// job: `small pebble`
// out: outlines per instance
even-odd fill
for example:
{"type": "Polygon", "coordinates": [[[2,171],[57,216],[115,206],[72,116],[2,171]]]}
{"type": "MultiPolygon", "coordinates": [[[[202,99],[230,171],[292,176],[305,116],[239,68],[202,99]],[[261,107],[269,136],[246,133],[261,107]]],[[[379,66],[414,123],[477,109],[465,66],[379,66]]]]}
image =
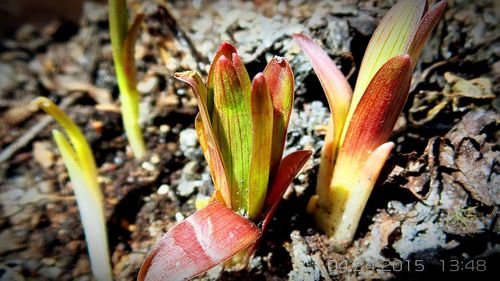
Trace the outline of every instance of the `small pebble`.
{"type": "Polygon", "coordinates": [[[197,184],[197,182],[195,181],[183,181],[183,182],[179,184],[177,188],[179,195],[183,197],[187,197],[193,193],[197,184]]]}
{"type": "Polygon", "coordinates": [[[50,280],[57,280],[60,278],[58,278],[62,273],[62,269],[57,267],[42,267],[39,271],[40,275],[49,279],[50,280]]]}
{"type": "Polygon", "coordinates": [[[163,184],[158,188],[157,193],[159,195],[166,195],[170,190],[170,186],[166,184],[163,184]]]}
{"type": "Polygon", "coordinates": [[[150,162],[153,164],[158,164],[160,161],[160,156],[159,158],[158,154],[153,154],[150,159],[150,162]]]}
{"type": "Polygon", "coordinates": [[[141,166],[144,169],[150,172],[156,171],[154,170],[156,169],[154,165],[149,162],[145,161],[147,162],[143,162],[141,166]]]}
{"type": "Polygon", "coordinates": [[[170,130],[170,126],[166,124],[161,124],[159,128],[160,132],[161,133],[165,134],[169,132],[170,130]]]}
{"type": "Polygon", "coordinates": [[[157,87],[159,80],[156,76],[149,76],[151,77],[147,77],[145,80],[141,81],[137,84],[137,89],[140,93],[145,94],[150,93],[157,87]]]}
{"type": "Polygon", "coordinates": [[[45,141],[44,142],[40,141],[38,141],[33,144],[33,156],[36,162],[44,168],[46,169],[51,167],[54,163],[54,153],[52,152],[50,143],[45,141]]]}
{"type": "Polygon", "coordinates": [[[178,223],[179,222],[183,220],[184,220],[185,217],[182,213],[178,212],[175,214],[175,219],[178,223]]]}

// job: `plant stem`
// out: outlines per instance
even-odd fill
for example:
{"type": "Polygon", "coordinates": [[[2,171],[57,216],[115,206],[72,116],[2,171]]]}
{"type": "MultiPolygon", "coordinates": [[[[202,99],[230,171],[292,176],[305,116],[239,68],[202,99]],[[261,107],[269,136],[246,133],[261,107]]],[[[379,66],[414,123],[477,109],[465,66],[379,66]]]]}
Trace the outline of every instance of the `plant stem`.
{"type": "Polygon", "coordinates": [[[127,19],[128,15],[125,0],[109,0],[109,24],[115,69],[119,87],[122,117],[125,131],[133,153],[136,158],[141,158],[145,155],[146,151],[145,145],[139,124],[139,95],[136,87],[135,68],[133,61],[133,50],[124,46],[127,39],[128,28],[127,19]]]}
{"type": "Polygon", "coordinates": [[[333,241],[334,250],[341,253],[346,251],[347,247],[352,243],[357,227],[367,201],[371,192],[372,188],[367,188],[363,186],[351,186],[337,185],[334,183],[330,189],[329,198],[329,203],[319,197],[318,204],[315,215],[319,227],[324,230],[333,241]]]}

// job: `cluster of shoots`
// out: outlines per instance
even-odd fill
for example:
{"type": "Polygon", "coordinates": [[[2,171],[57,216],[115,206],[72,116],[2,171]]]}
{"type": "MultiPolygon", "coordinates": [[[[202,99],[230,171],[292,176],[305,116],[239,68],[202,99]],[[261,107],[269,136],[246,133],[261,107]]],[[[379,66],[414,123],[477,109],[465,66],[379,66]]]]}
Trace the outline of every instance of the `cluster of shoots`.
{"type": "Polygon", "coordinates": [[[182,280],[198,275],[238,254],[244,264],[255,248],[256,242],[272,216],[279,201],[293,179],[310,157],[311,151],[295,151],[282,159],[287,130],[293,103],[294,79],[290,66],[285,59],[276,57],[271,60],[262,73],[258,73],[251,82],[245,67],[233,46],[224,42],[219,48],[214,58],[205,84],[197,72],[191,71],[176,73],[175,77],[191,86],[196,97],[199,110],[195,120],[195,127],[201,147],[210,169],[214,184],[214,191],[209,204],[166,233],[150,252],[141,268],[138,280],[182,280]]]}
{"type": "Polygon", "coordinates": [[[143,14],[138,14],[130,27],[128,25],[128,13],[125,0],[109,0],[109,27],[112,46],[114,63],[118,84],[123,124],[132,152],[136,158],[140,159],[145,155],[146,149],[139,122],[139,94],[137,89],[136,70],[134,57],[135,43],[140,30],[140,27],[144,17],[143,14]]]}
{"type": "Polygon", "coordinates": [[[68,172],[76,199],[83,227],[91,265],[92,272],[97,281],[111,281],[112,277],[109,254],[103,196],[97,180],[97,171],[95,161],[90,147],[83,134],[67,115],[50,100],[44,97],[39,97],[33,101],[33,104],[40,108],[53,117],[64,130],[66,134],[66,136],[58,130],[53,130],[52,133],[68,172]]]}
{"type": "MultiPolygon", "coordinates": [[[[223,43],[216,52],[205,83],[196,71],[177,72],[174,76],[191,87],[196,98],[199,112],[195,119],[195,129],[214,183],[214,191],[208,202],[195,213],[167,232],[151,250],[140,269],[138,280],[182,280],[194,277],[223,262],[237,256],[243,264],[247,262],[274,213],[284,192],[311,155],[310,151],[296,151],[283,158],[283,151],[294,98],[294,79],[290,66],[284,58],[276,57],[269,62],[265,69],[251,80],[235,48],[230,43],[223,43]]],[[[365,205],[385,162],[394,146],[388,139],[408,96],[413,69],[424,45],[438,21],[445,7],[445,2],[439,2],[429,9],[426,0],[399,0],[382,20],[369,43],[362,62],[354,91],[324,50],[303,34],[292,35],[308,57],[323,87],[332,112],[323,148],[315,195],[310,200],[308,208],[314,214],[318,225],[331,239],[337,251],[344,251],[351,244],[365,205]]],[[[97,280],[112,280],[102,194],[97,181],[96,165],[91,150],[82,133],[66,114],[46,98],[38,98],[33,102],[53,117],[66,132],[67,138],[56,129],[52,132],[68,171],[76,197],[83,225],[93,273],[97,280]]],[[[140,14],[128,28],[125,0],[109,0],[109,22],[125,130],[135,157],[142,158],[146,151],[139,125],[139,97],[136,85],[134,54],[134,44],[143,18],[140,14]]]]}
{"type": "Polygon", "coordinates": [[[355,87],[353,92],[346,79],[325,52],[309,38],[301,34],[294,34],[295,39],[309,59],[321,83],[327,97],[332,114],[330,120],[323,148],[315,195],[311,199],[308,207],[310,212],[314,212],[318,226],[331,238],[336,250],[343,251],[352,243],[356,229],[367,201],[380,172],[394,145],[387,141],[407,99],[413,70],[423,47],[437,23],[445,7],[444,1],[438,3],[429,9],[426,0],[400,0],[383,18],[370,41],[364,55],[355,87]]]}

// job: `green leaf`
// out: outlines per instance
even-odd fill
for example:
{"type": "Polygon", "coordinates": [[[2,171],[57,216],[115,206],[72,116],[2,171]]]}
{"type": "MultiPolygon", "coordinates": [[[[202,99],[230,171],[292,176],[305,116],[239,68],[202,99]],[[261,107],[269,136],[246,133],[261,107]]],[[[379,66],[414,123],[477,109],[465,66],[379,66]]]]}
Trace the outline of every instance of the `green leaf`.
{"type": "Polygon", "coordinates": [[[286,59],[279,57],[274,57],[268,64],[263,72],[267,82],[269,93],[270,91],[274,112],[272,145],[271,160],[271,176],[270,180],[272,180],[280,165],[281,160],[286,139],[287,130],[294,99],[294,80],[293,73],[286,59]]]}
{"type": "Polygon", "coordinates": [[[128,29],[128,14],[125,0],[108,0],[108,14],[110,34],[113,52],[116,54],[121,54],[123,45],[128,29]]]}
{"type": "Polygon", "coordinates": [[[128,26],[128,14],[125,0],[109,0],[109,25],[115,70],[117,78],[120,95],[122,118],[127,138],[133,153],[136,158],[142,158],[146,153],[146,149],[139,122],[139,95],[136,86],[136,74],[134,58],[134,47],[143,17],[143,15],[139,15],[135,20],[129,33],[128,26]]]}
{"type": "Polygon", "coordinates": [[[215,67],[220,57],[223,56],[230,59],[233,57],[233,54],[237,53],[236,47],[227,42],[223,42],[218,48],[214,57],[208,73],[207,82],[208,89],[207,104],[207,108],[209,116],[213,117],[214,103],[214,77],[215,67]]]}
{"type": "Polygon", "coordinates": [[[254,78],[252,86],[251,106],[252,114],[252,131],[253,135],[251,164],[249,182],[249,192],[248,196],[249,206],[249,217],[252,221],[260,215],[265,200],[269,179],[273,126],[273,110],[271,98],[267,87],[266,80],[263,74],[259,73],[254,78]]]}
{"type": "Polygon", "coordinates": [[[186,280],[201,274],[220,263],[225,261],[254,243],[262,234],[261,230],[250,221],[238,215],[218,201],[213,201],[209,205],[193,214],[166,233],[148,254],[140,269],[137,280],[142,281],[173,280],[186,280]]]}
{"type": "Polygon", "coordinates": [[[232,60],[233,66],[236,72],[242,88],[243,94],[247,97],[249,101],[248,100],[249,104],[250,102],[251,97],[250,97],[252,85],[248,74],[245,66],[242,62],[237,53],[233,53],[232,56],[232,60]]]}
{"type": "Polygon", "coordinates": [[[212,119],[213,130],[220,147],[221,152],[227,172],[231,196],[232,209],[245,214],[248,210],[248,191],[250,163],[252,144],[252,128],[250,106],[248,100],[245,96],[236,71],[230,60],[224,56],[220,56],[215,65],[214,78],[214,99],[215,107],[212,119]]]}
{"type": "Polygon", "coordinates": [[[231,197],[227,174],[217,137],[214,133],[207,107],[207,89],[200,76],[196,71],[187,71],[185,72],[175,73],[174,77],[190,85],[192,89],[198,105],[199,111],[195,121],[195,128],[206,159],[208,163],[214,183],[215,189],[220,191],[222,197],[227,206],[231,207],[231,197]]]}
{"type": "Polygon", "coordinates": [[[135,43],[140,31],[141,24],[145,15],[139,14],[135,19],[123,42],[122,51],[121,53],[115,52],[115,66],[120,92],[120,97],[122,116],[123,121],[128,140],[132,151],[136,158],[142,158],[146,153],[146,149],[139,122],[139,108],[140,98],[137,88],[135,58],[135,43]]]}
{"type": "Polygon", "coordinates": [[[57,130],[53,130],[53,135],[69,174],[77,202],[80,215],[84,230],[92,271],[96,279],[101,280],[112,280],[105,218],[104,211],[104,202],[101,190],[97,180],[97,172],[93,155],[89,145],[84,136],[79,129],[67,115],[58,107],[48,99],[43,97],[39,97],[32,102],[53,117],[65,131],[70,141],[70,143],[63,134],[57,130]]]}

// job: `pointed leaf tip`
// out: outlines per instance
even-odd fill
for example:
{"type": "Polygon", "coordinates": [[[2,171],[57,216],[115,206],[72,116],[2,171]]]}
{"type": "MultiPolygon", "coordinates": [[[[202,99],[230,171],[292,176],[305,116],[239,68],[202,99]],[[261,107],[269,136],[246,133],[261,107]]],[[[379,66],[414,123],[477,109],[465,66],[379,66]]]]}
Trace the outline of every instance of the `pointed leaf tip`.
{"type": "Polygon", "coordinates": [[[233,53],[232,56],[232,63],[242,87],[243,93],[248,99],[251,91],[251,81],[245,66],[241,60],[237,53],[233,53]]]}
{"type": "MultiPolygon", "coordinates": [[[[335,118],[344,120],[348,110],[352,94],[352,90],[347,80],[337,67],[326,52],[320,47],[310,38],[303,34],[292,34],[293,37],[309,59],[316,73],[326,95],[330,106],[331,112],[335,114],[339,113],[340,115],[335,118]],[[344,118],[338,118],[342,116],[344,118]]],[[[335,123],[339,123],[337,119],[335,123]]]]}
{"type": "Polygon", "coordinates": [[[271,177],[275,175],[282,157],[286,136],[289,121],[294,98],[294,79],[292,70],[287,60],[281,57],[274,57],[268,64],[263,72],[266,79],[269,92],[270,93],[274,112],[271,163],[271,177]]]}
{"type": "Polygon", "coordinates": [[[408,52],[410,54],[413,61],[413,67],[414,67],[426,42],[427,42],[433,30],[438,23],[446,7],[446,1],[440,1],[432,6],[430,10],[424,15],[419,25],[417,32],[412,40],[411,45],[408,52]]]}
{"type": "Polygon", "coordinates": [[[347,119],[349,120],[363,95],[368,85],[374,76],[387,61],[395,56],[399,55],[406,54],[411,46],[412,40],[416,34],[426,6],[426,0],[400,0],[388,11],[379,24],[370,40],[362,60],[357,80],[349,113],[347,119]]]}
{"type": "Polygon", "coordinates": [[[209,88],[213,87],[213,77],[215,69],[215,66],[217,62],[221,56],[225,56],[227,58],[232,59],[232,54],[234,53],[238,54],[236,49],[233,45],[228,42],[223,42],[218,48],[212,61],[212,63],[210,67],[207,79],[207,83],[209,86],[209,88]]]}
{"type": "Polygon", "coordinates": [[[235,47],[230,43],[226,41],[224,41],[219,47],[216,52],[216,54],[224,55],[227,57],[231,57],[231,55],[229,54],[236,53],[237,53],[237,51],[235,47]]]}
{"type": "Polygon", "coordinates": [[[137,281],[180,280],[189,279],[201,274],[220,263],[230,258],[256,241],[262,234],[261,230],[251,222],[238,215],[218,201],[214,201],[195,213],[166,233],[152,249],[144,261],[138,275],[137,281]]]}

